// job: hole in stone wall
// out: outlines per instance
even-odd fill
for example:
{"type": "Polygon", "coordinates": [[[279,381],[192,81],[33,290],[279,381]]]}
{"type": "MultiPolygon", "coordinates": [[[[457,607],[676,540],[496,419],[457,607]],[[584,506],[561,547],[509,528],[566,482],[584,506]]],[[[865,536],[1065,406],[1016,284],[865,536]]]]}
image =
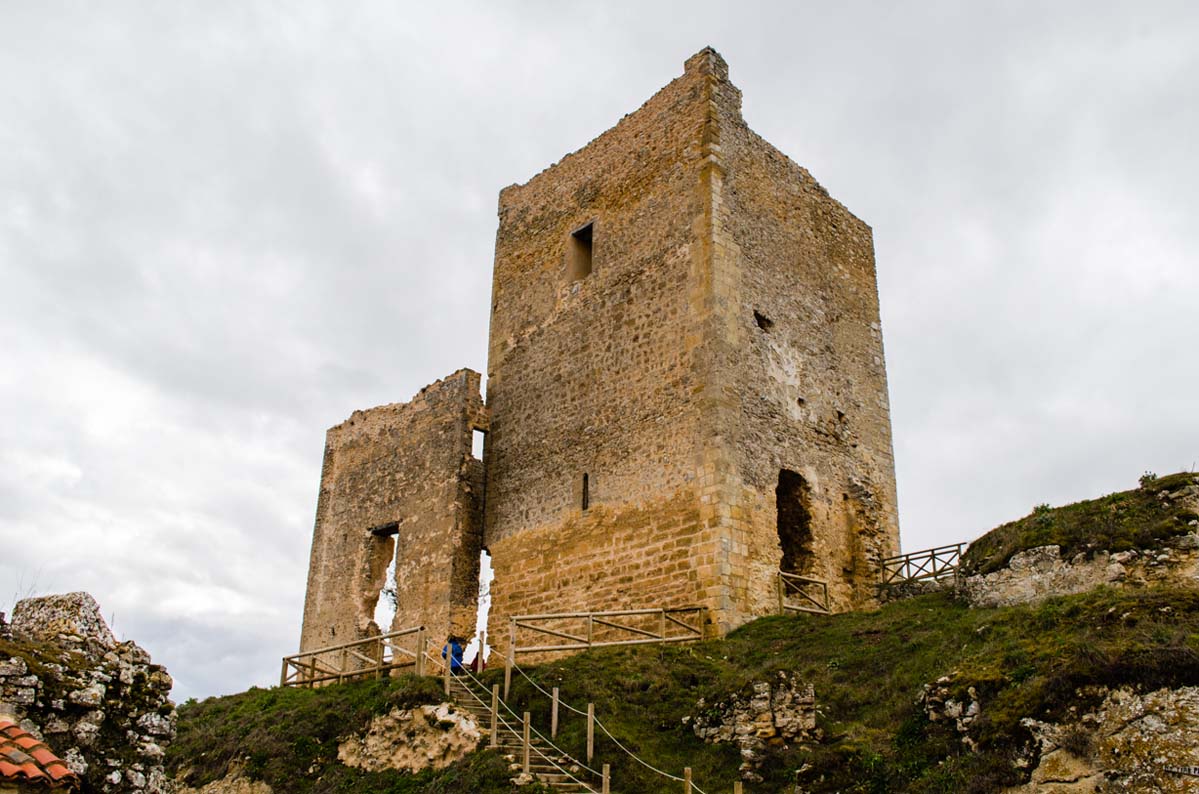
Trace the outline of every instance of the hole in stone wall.
{"type": "Polygon", "coordinates": [[[495,575],[491,563],[491,556],[488,549],[484,547],[481,551],[480,558],[478,589],[478,604],[475,635],[464,650],[463,661],[469,665],[474,661],[482,648],[484,663],[490,655],[491,647],[487,641],[487,627],[491,601],[490,587],[495,575]]]}
{"type": "Polygon", "coordinates": [[[585,473],[582,476],[581,508],[584,512],[589,509],[590,502],[589,485],[589,474],[585,473]]]}
{"type": "Polygon", "coordinates": [[[398,530],[399,522],[391,522],[369,530],[374,537],[376,559],[382,557],[386,562],[386,573],[383,584],[377,596],[372,617],[380,632],[386,633],[392,630],[392,626],[398,607],[398,586],[396,574],[399,547],[398,530]]]}
{"type": "Polygon", "coordinates": [[[377,537],[390,537],[398,534],[399,521],[394,521],[371,528],[369,532],[377,537]]]}
{"type": "Polygon", "coordinates": [[[756,323],[760,329],[767,331],[774,325],[773,321],[758,311],[759,310],[754,310],[753,314],[756,323]]]}
{"type": "Polygon", "coordinates": [[[802,476],[790,470],[781,469],[776,492],[777,518],[777,529],[782,552],[781,570],[789,573],[806,574],[811,571],[813,564],[813,538],[811,524],[810,493],[808,484],[802,476]]]}
{"type": "Polygon", "coordinates": [[[472,457],[478,460],[483,460],[484,451],[486,436],[486,432],[475,427],[472,436],[472,457]]]}
{"type": "Polygon", "coordinates": [[[568,243],[568,280],[572,282],[586,278],[592,272],[593,252],[593,229],[594,223],[588,223],[571,234],[568,243]]]}

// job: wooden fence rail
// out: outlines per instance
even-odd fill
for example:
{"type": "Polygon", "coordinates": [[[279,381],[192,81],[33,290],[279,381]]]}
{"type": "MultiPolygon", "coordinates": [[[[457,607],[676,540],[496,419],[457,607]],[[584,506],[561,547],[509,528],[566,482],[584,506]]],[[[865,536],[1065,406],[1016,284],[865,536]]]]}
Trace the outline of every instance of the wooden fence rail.
{"type": "Polygon", "coordinates": [[[424,627],[416,627],[283,657],[280,682],[280,686],[307,687],[372,677],[382,677],[397,669],[410,668],[418,675],[425,674],[427,637],[424,627]]]}
{"type": "Polygon", "coordinates": [[[944,578],[957,575],[962,556],[969,544],[960,543],[899,555],[884,559],[881,564],[881,585],[891,585],[923,580],[944,578]]]}
{"type": "Polygon", "coordinates": [[[806,577],[779,570],[777,578],[777,593],[779,613],[784,615],[788,612],[802,612],[820,614],[831,614],[831,609],[827,581],[806,577]]]}
{"type": "Polygon", "coordinates": [[[585,650],[599,647],[684,642],[700,640],[704,634],[705,607],[690,607],[548,614],[515,616],[510,619],[509,647],[511,655],[585,650]],[[526,639],[531,635],[543,644],[519,642],[523,631],[526,639]],[[545,644],[545,636],[565,641],[545,644]]]}

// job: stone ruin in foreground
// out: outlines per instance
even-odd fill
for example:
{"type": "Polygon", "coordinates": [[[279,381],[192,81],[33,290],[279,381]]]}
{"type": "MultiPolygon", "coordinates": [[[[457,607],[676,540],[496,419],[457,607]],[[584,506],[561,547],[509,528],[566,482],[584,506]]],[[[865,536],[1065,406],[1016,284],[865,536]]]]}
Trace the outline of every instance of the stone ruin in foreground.
{"type": "Polygon", "coordinates": [[[706,607],[714,633],[775,610],[778,570],[827,581],[834,610],[850,609],[871,598],[881,558],[898,553],[898,524],[888,400],[871,228],[829,195],[810,174],[749,129],[741,114],[741,96],[719,54],[706,48],[686,61],[684,73],[598,138],[527,181],[501,190],[493,277],[486,400],[480,396],[480,374],[463,369],[423,389],[413,400],[359,411],[327,433],[300,650],[351,642],[394,629],[424,625],[433,636],[474,631],[480,549],[489,550],[493,569],[491,624],[502,626],[511,615],[695,605],[706,607]],[[390,626],[375,625],[375,608],[393,567],[396,610],[390,626]],[[486,434],[481,461],[471,453],[475,434],[486,434]]]}

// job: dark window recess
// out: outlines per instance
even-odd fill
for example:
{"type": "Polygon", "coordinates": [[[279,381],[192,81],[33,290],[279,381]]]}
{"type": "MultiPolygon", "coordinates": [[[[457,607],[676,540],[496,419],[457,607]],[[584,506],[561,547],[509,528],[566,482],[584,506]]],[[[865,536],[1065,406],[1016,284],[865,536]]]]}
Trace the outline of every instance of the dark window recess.
{"type": "Polygon", "coordinates": [[[589,475],[585,472],[582,476],[581,505],[582,510],[585,511],[589,509],[590,502],[589,487],[589,475]]]}
{"type": "Polygon", "coordinates": [[[773,321],[758,311],[756,309],[753,313],[755,321],[759,328],[767,332],[773,325],[773,321]]]}
{"type": "Polygon", "coordinates": [[[380,537],[390,537],[398,534],[399,521],[394,521],[374,527],[369,530],[370,534],[380,537]]]}
{"type": "Polygon", "coordinates": [[[593,229],[594,223],[588,223],[571,234],[568,243],[568,280],[572,282],[584,279],[592,272],[593,252],[593,229]]]}
{"type": "Polygon", "coordinates": [[[807,574],[811,572],[814,560],[809,487],[803,477],[797,473],[783,468],[780,472],[776,493],[777,515],[777,530],[782,551],[781,570],[788,573],[807,574]]]}

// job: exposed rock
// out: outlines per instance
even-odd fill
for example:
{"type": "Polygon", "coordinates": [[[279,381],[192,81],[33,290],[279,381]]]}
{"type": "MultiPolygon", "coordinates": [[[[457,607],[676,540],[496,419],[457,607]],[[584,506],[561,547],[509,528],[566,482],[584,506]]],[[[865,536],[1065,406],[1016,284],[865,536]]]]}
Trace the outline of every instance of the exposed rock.
{"type": "Polygon", "coordinates": [[[1040,758],[1027,785],[1009,790],[1009,794],[1032,794],[1036,792],[1057,792],[1111,794],[1118,792],[1158,792],[1172,794],[1199,790],[1199,687],[1161,689],[1141,696],[1126,688],[1109,692],[1098,710],[1069,723],[1055,724],[1025,719],[1024,724],[1031,730],[1040,747],[1040,758]]]}
{"type": "Polygon", "coordinates": [[[1199,586],[1199,551],[1191,548],[1190,534],[1172,540],[1172,548],[1156,549],[1151,553],[1133,550],[1111,554],[1102,550],[1091,555],[1079,554],[1069,560],[1062,559],[1059,546],[1053,545],[1032,548],[1014,555],[1006,568],[988,574],[962,578],[960,584],[962,596],[973,606],[994,607],[1036,602],[1055,596],[1086,592],[1102,585],[1123,586],[1142,586],[1153,583],[1172,584],[1192,587],[1199,586]]]}
{"type": "Polygon", "coordinates": [[[339,744],[338,759],[345,765],[370,771],[392,769],[416,772],[427,768],[444,769],[476,748],[481,738],[479,728],[470,714],[458,711],[451,703],[427,705],[411,709],[393,709],[390,713],[374,717],[365,734],[350,737],[339,744]]]}
{"type": "Polygon", "coordinates": [[[14,610],[11,647],[21,656],[0,656],[0,708],[17,715],[23,728],[40,738],[52,737],[55,749],[71,769],[83,778],[83,792],[165,794],[174,790],[162,768],[164,749],[175,736],[175,711],[168,697],[173,682],[164,669],[151,663],[149,654],[132,642],[118,643],[104,620],[94,599],[84,592],[21,600],[14,610]]]}
{"type": "Polygon", "coordinates": [[[816,707],[813,687],[800,681],[785,671],[779,671],[774,682],[753,682],[731,697],[709,705],[702,698],[697,704],[697,716],[691,722],[694,733],[708,743],[736,743],[742,758],[740,773],[743,780],[759,783],[762,778],[757,773],[770,747],[782,747],[793,742],[819,739],[816,727],[816,707]]]}
{"type": "Polygon", "coordinates": [[[12,630],[15,636],[49,642],[61,642],[65,640],[91,641],[106,649],[116,648],[116,640],[102,616],[99,606],[93,597],[84,591],[24,599],[17,604],[13,613],[12,630]]]}
{"type": "Polygon", "coordinates": [[[179,787],[176,794],[274,794],[273,790],[264,782],[252,780],[244,776],[241,768],[233,768],[224,778],[209,783],[199,788],[179,787]]]}

